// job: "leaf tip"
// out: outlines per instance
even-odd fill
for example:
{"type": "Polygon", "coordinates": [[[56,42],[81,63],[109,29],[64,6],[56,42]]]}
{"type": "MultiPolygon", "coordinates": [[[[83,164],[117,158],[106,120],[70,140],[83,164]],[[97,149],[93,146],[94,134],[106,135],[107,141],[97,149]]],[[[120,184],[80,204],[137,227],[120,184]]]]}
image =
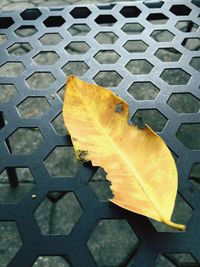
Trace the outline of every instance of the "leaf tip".
{"type": "Polygon", "coordinates": [[[175,223],[169,220],[163,219],[163,221],[162,222],[169,226],[173,228],[181,231],[185,231],[186,229],[186,225],[180,224],[175,223]]]}

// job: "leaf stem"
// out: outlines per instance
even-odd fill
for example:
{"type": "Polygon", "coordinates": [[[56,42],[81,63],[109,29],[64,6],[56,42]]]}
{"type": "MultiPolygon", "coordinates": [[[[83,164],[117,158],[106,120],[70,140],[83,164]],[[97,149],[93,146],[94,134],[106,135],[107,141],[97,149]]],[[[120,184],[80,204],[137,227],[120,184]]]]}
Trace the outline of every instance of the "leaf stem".
{"type": "Polygon", "coordinates": [[[171,227],[181,231],[185,231],[186,229],[186,225],[180,224],[175,223],[166,219],[163,219],[163,223],[164,223],[171,227]]]}

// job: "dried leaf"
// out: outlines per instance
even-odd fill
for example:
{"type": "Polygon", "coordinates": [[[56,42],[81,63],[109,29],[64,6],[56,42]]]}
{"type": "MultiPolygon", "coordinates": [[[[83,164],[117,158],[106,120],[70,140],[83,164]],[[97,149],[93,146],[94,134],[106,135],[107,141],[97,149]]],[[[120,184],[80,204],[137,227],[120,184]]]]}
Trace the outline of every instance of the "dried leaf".
{"type": "Polygon", "coordinates": [[[184,230],[185,226],[170,221],[174,206],[177,190],[177,171],[175,163],[171,153],[162,139],[147,125],[143,128],[139,128],[134,125],[128,125],[128,105],[124,100],[117,96],[110,90],[96,85],[90,84],[80,80],[74,76],[70,76],[67,83],[66,91],[64,100],[63,113],[65,125],[70,134],[77,158],[83,162],[91,160],[93,166],[101,166],[107,173],[107,178],[111,183],[111,189],[114,196],[110,201],[121,207],[139,214],[147,216],[177,229],[184,230]]]}

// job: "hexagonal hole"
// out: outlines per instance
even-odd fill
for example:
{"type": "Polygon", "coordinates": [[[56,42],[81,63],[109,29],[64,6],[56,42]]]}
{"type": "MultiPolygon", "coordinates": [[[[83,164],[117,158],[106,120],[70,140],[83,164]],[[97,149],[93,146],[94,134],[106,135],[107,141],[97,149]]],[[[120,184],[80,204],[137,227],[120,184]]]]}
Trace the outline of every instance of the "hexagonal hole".
{"type": "Polygon", "coordinates": [[[7,125],[8,122],[5,116],[4,112],[0,111],[0,130],[6,125],[7,125]]]}
{"type": "Polygon", "coordinates": [[[4,113],[1,111],[0,112],[0,131],[7,123],[4,113]]]}
{"type": "Polygon", "coordinates": [[[68,267],[72,266],[66,261],[66,259],[59,256],[40,256],[33,265],[33,267],[45,267],[43,266],[48,267],[54,266],[61,267],[68,267]]]}
{"type": "Polygon", "coordinates": [[[48,102],[45,97],[28,97],[21,103],[17,106],[17,107],[22,118],[31,118],[40,117],[49,111],[50,107],[50,106],[48,102]]]}
{"type": "Polygon", "coordinates": [[[178,21],[175,26],[178,29],[183,32],[196,32],[199,27],[197,24],[192,21],[188,20],[181,20],[183,21],[178,21]]]}
{"type": "Polygon", "coordinates": [[[191,3],[192,3],[198,7],[200,7],[200,4],[198,0],[192,0],[191,3]]]}
{"type": "Polygon", "coordinates": [[[119,59],[120,57],[118,53],[117,53],[113,50],[100,50],[94,57],[98,63],[99,62],[101,64],[112,64],[116,63],[119,59]]]}
{"type": "Polygon", "coordinates": [[[44,19],[43,24],[47,27],[59,27],[63,25],[65,23],[65,19],[61,16],[50,16],[45,20],[44,19]]]}
{"type": "Polygon", "coordinates": [[[0,34],[0,45],[1,45],[7,41],[7,38],[5,34],[0,34]]]}
{"type": "Polygon", "coordinates": [[[83,42],[71,42],[70,44],[65,47],[65,49],[69,54],[74,55],[81,54],[85,54],[90,48],[90,47],[87,43],[83,42]]]}
{"type": "Polygon", "coordinates": [[[126,220],[101,220],[97,225],[87,243],[90,250],[98,266],[124,266],[124,264],[127,260],[131,252],[131,255],[135,253],[138,247],[139,242],[137,237],[129,225],[126,220]]]}
{"type": "Polygon", "coordinates": [[[168,105],[178,113],[198,113],[198,112],[200,108],[200,101],[190,93],[174,93],[176,94],[172,94],[167,102],[168,105]]]}
{"type": "Polygon", "coordinates": [[[174,39],[175,35],[170,32],[171,31],[165,30],[156,30],[152,32],[150,36],[156,41],[159,42],[170,42],[174,39]]]}
{"type": "Polygon", "coordinates": [[[22,55],[26,54],[32,50],[32,48],[30,44],[28,43],[16,43],[11,46],[7,48],[8,53],[11,55],[22,55]]]}
{"type": "Polygon", "coordinates": [[[146,60],[144,59],[139,59],[137,60],[130,60],[126,66],[125,67],[128,71],[135,75],[149,74],[152,70],[154,66],[146,60]]]}
{"type": "Polygon", "coordinates": [[[171,12],[177,16],[182,16],[189,15],[191,11],[192,10],[188,7],[184,5],[173,5],[170,9],[171,12]]]}
{"type": "Polygon", "coordinates": [[[117,20],[114,16],[110,15],[99,15],[95,20],[96,23],[101,26],[113,26],[117,21],[117,20]]]}
{"type": "Polygon", "coordinates": [[[59,57],[56,52],[50,51],[41,51],[43,52],[39,52],[34,58],[33,56],[33,60],[34,60],[36,64],[41,65],[52,65],[58,61],[59,59],[59,57]]]}
{"type": "Polygon", "coordinates": [[[112,8],[116,5],[114,4],[110,3],[112,4],[109,3],[107,4],[98,4],[97,7],[99,10],[109,10],[114,9],[112,8]]]}
{"type": "MultiPolygon", "coordinates": [[[[187,225],[192,215],[192,209],[179,193],[178,193],[176,197],[175,205],[171,219],[174,222],[181,223],[187,225]]],[[[152,219],[149,219],[155,228],[158,232],[179,232],[179,231],[164,224],[159,222],[152,219]]]]}
{"type": "Polygon", "coordinates": [[[161,8],[163,6],[164,2],[160,0],[156,2],[152,2],[147,0],[148,1],[145,1],[143,2],[145,6],[147,6],[149,8],[161,8]]]}
{"type": "Polygon", "coordinates": [[[20,15],[21,16],[23,20],[35,20],[41,16],[42,14],[40,10],[36,8],[30,8],[32,9],[27,9],[23,11],[20,15]]]}
{"type": "Polygon", "coordinates": [[[190,176],[189,178],[191,182],[198,191],[200,191],[200,163],[197,163],[193,164],[193,165],[191,169],[190,176]]]}
{"type": "Polygon", "coordinates": [[[155,56],[161,60],[161,61],[166,62],[172,62],[179,61],[179,60],[182,55],[181,53],[174,48],[172,47],[168,48],[160,48],[156,51],[155,56]]]}
{"type": "Polygon", "coordinates": [[[55,33],[48,33],[44,34],[40,39],[39,37],[39,41],[40,41],[42,45],[56,45],[60,43],[63,39],[60,35],[61,34],[55,33]]]}
{"type": "Polygon", "coordinates": [[[20,202],[33,187],[35,184],[34,180],[29,169],[30,168],[14,168],[9,167],[0,174],[0,203],[16,203],[20,202]],[[9,178],[8,173],[14,175],[16,175],[19,183],[19,185],[15,186],[11,186],[9,182],[9,178]]]}
{"type": "Polygon", "coordinates": [[[0,102],[7,102],[11,100],[17,93],[16,87],[12,84],[0,84],[0,102]]]}
{"type": "Polygon", "coordinates": [[[142,110],[144,109],[140,109],[136,111],[136,112],[131,119],[131,120],[134,124],[138,125],[138,121],[142,121],[141,120],[149,126],[156,132],[162,132],[167,122],[167,118],[157,110],[155,109],[148,109],[142,110]]]}
{"type": "Polygon", "coordinates": [[[183,265],[188,266],[195,266],[197,267],[199,265],[197,261],[194,259],[190,253],[179,253],[175,254],[164,254],[168,256],[168,257],[170,256],[172,260],[173,260],[179,264],[180,265],[185,266],[183,265]]]}
{"type": "Polygon", "coordinates": [[[142,33],[144,29],[144,27],[138,23],[126,23],[122,28],[121,27],[122,31],[126,33],[126,34],[133,35],[142,33]]]}
{"type": "Polygon", "coordinates": [[[91,13],[91,11],[86,7],[75,7],[70,13],[72,17],[76,19],[77,18],[87,18],[91,13]]]}
{"type": "Polygon", "coordinates": [[[42,144],[43,140],[43,138],[38,128],[18,128],[17,130],[6,139],[6,141],[8,140],[10,144],[9,150],[11,154],[18,155],[27,155],[32,153],[42,144]]]}
{"type": "Polygon", "coordinates": [[[82,209],[76,197],[73,192],[49,192],[44,200],[37,209],[34,214],[35,217],[40,228],[42,234],[57,234],[55,235],[61,234],[68,235],[71,231],[78,221],[82,213],[82,209]]]}
{"type": "Polygon", "coordinates": [[[5,65],[0,66],[0,77],[15,77],[22,73],[23,71],[24,73],[25,68],[23,64],[24,63],[18,62],[8,62],[4,64],[5,65]]]}
{"type": "Polygon", "coordinates": [[[95,37],[96,41],[100,43],[101,44],[111,44],[115,43],[118,39],[118,37],[115,33],[111,32],[99,32],[95,37]]]}
{"type": "Polygon", "coordinates": [[[75,175],[75,174],[77,170],[80,166],[80,164],[76,158],[75,155],[73,147],[56,147],[48,156],[44,161],[47,168],[49,172],[52,177],[71,176],[75,175]]]}
{"type": "Polygon", "coordinates": [[[62,66],[62,70],[65,74],[65,75],[69,76],[70,75],[83,76],[89,69],[88,65],[83,61],[69,61],[66,65],[65,64],[63,68],[62,66]]]}
{"type": "Polygon", "coordinates": [[[161,13],[151,13],[151,15],[150,13],[146,19],[148,21],[152,24],[158,25],[161,24],[166,24],[169,18],[163,14],[161,13]]]}
{"type": "Polygon", "coordinates": [[[199,51],[200,49],[200,38],[185,38],[182,43],[182,45],[188,49],[188,50],[193,51],[199,51]]]}
{"type": "Polygon", "coordinates": [[[146,43],[141,40],[129,40],[131,41],[127,41],[123,46],[128,52],[133,53],[145,52],[147,50],[148,46],[146,43]]]}
{"type": "Polygon", "coordinates": [[[91,28],[86,24],[73,24],[68,30],[72,36],[84,36],[88,34],[91,30],[91,28]]]}
{"type": "Polygon", "coordinates": [[[6,124],[7,126],[7,122],[4,112],[0,111],[0,131],[6,124]]]}
{"type": "Polygon", "coordinates": [[[65,85],[61,87],[57,93],[63,103],[64,99],[64,98],[66,86],[65,85]]]}
{"type": "Polygon", "coordinates": [[[171,267],[175,267],[175,266],[174,263],[173,265],[174,261],[173,262],[169,259],[168,259],[167,255],[165,258],[164,254],[163,254],[159,255],[159,256],[156,261],[156,267],[164,267],[162,266],[171,267]]]}
{"type": "Polygon", "coordinates": [[[134,82],[128,90],[129,93],[137,100],[154,100],[159,92],[159,90],[153,83],[149,82],[134,82]]]}
{"type": "Polygon", "coordinates": [[[110,185],[111,184],[107,179],[106,181],[106,177],[107,173],[102,168],[98,168],[98,169],[95,174],[90,181],[89,184],[92,189],[95,193],[97,197],[100,201],[107,201],[113,197],[112,190],[111,192],[110,185]]]}
{"type": "Polygon", "coordinates": [[[62,113],[61,113],[51,122],[57,134],[62,136],[66,136],[68,133],[66,127],[64,125],[64,121],[62,113]]]}
{"type": "Polygon", "coordinates": [[[123,78],[115,71],[100,71],[93,79],[98,85],[106,87],[114,87],[118,86],[120,82],[121,82],[123,78]]]}
{"type": "Polygon", "coordinates": [[[26,79],[26,81],[30,89],[45,89],[49,87],[55,82],[55,78],[52,74],[51,72],[36,72],[34,73],[26,79]]]}
{"type": "Polygon", "coordinates": [[[18,35],[20,37],[29,37],[34,35],[37,31],[38,30],[34,27],[36,26],[30,25],[24,25],[22,26],[21,26],[14,31],[16,35],[18,35]]]}
{"type": "Polygon", "coordinates": [[[169,253],[171,254],[167,253],[169,254],[161,254],[158,258],[156,262],[156,267],[162,267],[167,266],[171,267],[180,266],[192,266],[196,267],[199,265],[192,256],[191,254],[187,253],[179,253],[175,254],[169,253]]]}
{"type": "Polygon", "coordinates": [[[176,135],[179,140],[188,148],[194,150],[200,150],[200,124],[196,123],[192,124],[188,123],[182,123],[176,135]]]}
{"type": "Polygon", "coordinates": [[[191,77],[191,75],[190,75],[180,68],[175,68],[171,69],[164,69],[160,76],[162,80],[163,80],[170,85],[183,85],[188,83],[191,77]]]}
{"type": "Polygon", "coordinates": [[[10,222],[6,221],[8,222],[0,222],[0,241],[1,239],[0,246],[1,255],[0,260],[0,266],[7,266],[8,264],[15,255],[22,245],[22,241],[17,227],[15,222],[10,222]]]}
{"type": "Polygon", "coordinates": [[[127,18],[138,17],[140,15],[141,11],[142,10],[140,10],[135,6],[127,6],[123,7],[120,11],[120,12],[123,16],[127,18]]]}
{"type": "Polygon", "coordinates": [[[195,69],[200,72],[200,57],[196,57],[192,58],[192,59],[189,64],[191,66],[195,69]]]}
{"type": "Polygon", "coordinates": [[[14,20],[10,17],[1,17],[0,20],[0,29],[6,29],[10,27],[10,26],[14,24],[14,20]]]}

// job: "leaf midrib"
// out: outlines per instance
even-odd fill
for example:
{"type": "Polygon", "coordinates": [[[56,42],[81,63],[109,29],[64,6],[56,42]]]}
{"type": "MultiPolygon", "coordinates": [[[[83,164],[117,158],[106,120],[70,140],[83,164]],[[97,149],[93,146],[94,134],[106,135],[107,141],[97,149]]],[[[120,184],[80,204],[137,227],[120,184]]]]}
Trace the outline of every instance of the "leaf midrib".
{"type": "MultiPolygon", "coordinates": [[[[164,221],[164,219],[159,210],[159,209],[155,203],[149,195],[145,189],[144,185],[143,184],[138,177],[140,177],[135,169],[132,169],[132,167],[127,160],[125,155],[119,149],[113,140],[106,132],[99,122],[96,118],[97,117],[92,117],[93,121],[94,120],[97,127],[100,132],[103,133],[103,136],[106,136],[108,141],[109,141],[112,146],[118,153],[121,157],[124,162],[126,167],[126,163],[129,169],[134,175],[135,176],[138,183],[141,188],[146,196],[155,208],[160,218],[160,219],[164,221]],[[136,176],[135,174],[136,172],[136,176]]],[[[90,106],[85,100],[84,97],[82,97],[81,93],[74,87],[78,93],[80,97],[81,100],[86,108],[86,110],[90,112],[89,114],[93,114],[93,111],[90,106]]]]}

